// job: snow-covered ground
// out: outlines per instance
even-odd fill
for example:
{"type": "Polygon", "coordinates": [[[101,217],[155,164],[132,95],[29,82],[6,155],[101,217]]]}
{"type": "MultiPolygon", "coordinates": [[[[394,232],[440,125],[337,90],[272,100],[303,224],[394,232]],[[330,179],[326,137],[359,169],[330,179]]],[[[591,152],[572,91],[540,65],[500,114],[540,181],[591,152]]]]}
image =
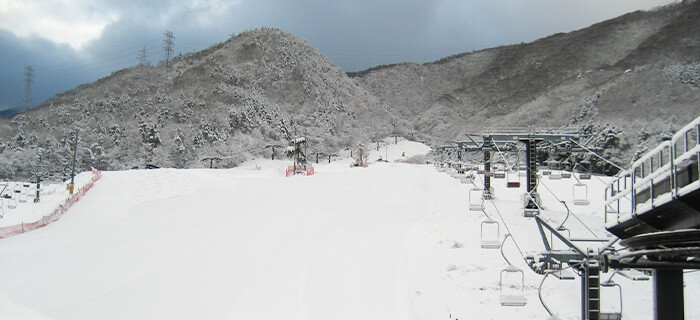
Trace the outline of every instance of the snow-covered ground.
{"type": "MultiPolygon", "coordinates": [[[[9,195],[11,198],[0,197],[0,228],[22,224],[35,222],[52,212],[67,200],[70,196],[67,186],[70,182],[69,180],[63,183],[41,183],[40,192],[40,201],[35,203],[36,193],[36,183],[22,182],[6,182],[0,183],[0,190],[5,189],[3,195],[9,195]],[[19,194],[15,190],[21,191],[19,194]]],[[[74,181],[76,191],[81,187],[89,183],[93,175],[91,172],[83,172],[75,176],[74,181]]]]}
{"type": "MultiPolygon", "coordinates": [[[[101,180],[59,220],[46,227],[0,241],[0,319],[404,319],[544,319],[548,317],[536,294],[542,277],[528,269],[513,242],[506,242],[505,255],[525,272],[526,307],[502,307],[499,302],[499,274],[507,265],[499,250],[480,248],[480,227],[485,214],[468,210],[470,185],[461,183],[431,166],[396,163],[375,163],[366,168],[350,168],[351,158],[329,163],[319,163],[313,176],[283,177],[289,161],[254,160],[235,169],[168,169],[104,172],[101,180]]],[[[563,219],[566,211],[558,200],[565,200],[575,214],[599,237],[606,237],[600,212],[603,182],[596,178],[587,181],[591,205],[578,207],[571,204],[574,179],[550,180],[543,178],[539,188],[546,210],[542,215],[555,225],[563,219]]],[[[522,217],[521,201],[522,189],[506,189],[504,180],[492,180],[497,200],[485,203],[485,213],[500,222],[500,239],[509,229],[523,253],[543,249],[534,220],[522,217]]],[[[543,285],[543,300],[563,320],[580,318],[580,280],[564,281],[549,277],[543,285]]],[[[622,284],[624,319],[652,319],[652,290],[650,282],[633,282],[616,275],[615,281],[622,284]]],[[[700,319],[700,307],[691,301],[700,293],[700,279],[695,272],[686,274],[686,318],[700,319]]],[[[409,157],[428,150],[405,141],[380,151],[409,157]]],[[[571,230],[572,237],[589,238],[594,236],[573,216],[565,226],[571,230]]],[[[603,311],[620,308],[616,291],[603,290],[603,311]]]]}

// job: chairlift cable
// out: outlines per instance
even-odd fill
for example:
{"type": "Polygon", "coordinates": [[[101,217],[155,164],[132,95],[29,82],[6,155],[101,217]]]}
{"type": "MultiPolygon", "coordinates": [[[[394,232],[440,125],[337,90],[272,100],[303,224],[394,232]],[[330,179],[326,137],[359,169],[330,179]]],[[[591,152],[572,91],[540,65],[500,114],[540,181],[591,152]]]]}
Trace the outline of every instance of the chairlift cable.
{"type": "Polygon", "coordinates": [[[540,302],[550,316],[554,316],[554,315],[547,305],[545,304],[541,294],[542,290],[543,284],[546,279],[546,278],[551,274],[547,272],[542,279],[538,288],[538,295],[540,302]]]}
{"type": "Polygon", "coordinates": [[[510,166],[507,159],[506,158],[500,150],[497,145],[494,139],[492,137],[491,139],[492,141],[494,146],[498,152],[499,154],[503,159],[506,165],[506,168],[510,168],[510,166]]]}
{"type": "MultiPolygon", "coordinates": [[[[518,244],[518,243],[515,238],[510,231],[510,230],[506,222],[500,212],[493,199],[489,199],[494,208],[499,216],[506,230],[508,235],[512,238],[514,243],[522,258],[525,259],[523,252],[518,244]]],[[[482,176],[478,175],[480,180],[483,178],[480,177],[482,176]]],[[[482,184],[483,184],[483,180],[482,180],[482,184]]],[[[508,261],[507,258],[506,261],[508,261]]]]}
{"type": "MultiPolygon", "coordinates": [[[[584,168],[583,169],[584,171],[589,174],[597,180],[605,185],[609,184],[598,177],[598,176],[593,174],[592,171],[586,168],[578,163],[576,163],[572,168],[572,174],[576,167],[584,168]]],[[[573,174],[574,179],[575,179],[580,183],[582,183],[579,178],[574,175],[573,174]]]]}
{"type": "MultiPolygon", "coordinates": [[[[597,238],[598,237],[581,219],[574,213],[569,210],[570,213],[595,237],[597,238]]],[[[546,188],[555,198],[555,199],[561,203],[562,201],[543,183],[541,183],[541,179],[536,179],[537,183],[534,189],[535,191],[540,184],[546,188]]],[[[528,191],[528,194],[537,208],[542,211],[544,209],[539,206],[530,193],[528,191]]],[[[529,165],[526,164],[529,170],[533,170],[529,167],[529,165]]]]}
{"type": "Polygon", "coordinates": [[[597,157],[619,169],[620,171],[624,171],[626,169],[624,169],[611,161],[599,155],[595,152],[587,148],[576,141],[572,139],[570,139],[570,141],[576,144],[585,150],[597,157]]]}
{"type": "MultiPolygon", "coordinates": [[[[574,212],[568,209],[568,206],[567,208],[568,212],[572,215],[590,232],[594,237],[598,238],[598,235],[589,228],[574,212]]],[[[561,203],[562,202],[556,195],[546,184],[542,183],[540,184],[545,187],[555,199],[561,203]]],[[[542,209],[535,203],[540,210],[542,209]]],[[[538,186],[540,183],[538,181],[538,186]]],[[[537,180],[539,181],[540,179],[537,180]]]]}

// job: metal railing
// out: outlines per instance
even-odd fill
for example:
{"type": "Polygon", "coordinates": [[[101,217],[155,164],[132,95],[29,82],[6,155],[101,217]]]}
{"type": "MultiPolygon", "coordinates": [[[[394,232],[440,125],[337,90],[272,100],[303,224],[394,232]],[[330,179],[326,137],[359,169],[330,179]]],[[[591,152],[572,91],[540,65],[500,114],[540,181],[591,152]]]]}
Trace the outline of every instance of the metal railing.
{"type": "Polygon", "coordinates": [[[670,141],[665,141],[633,163],[631,168],[618,174],[617,178],[607,185],[605,191],[605,220],[606,226],[613,226],[667,203],[699,188],[700,184],[699,170],[700,144],[698,143],[700,135],[700,116],[674,134],[670,141]]]}

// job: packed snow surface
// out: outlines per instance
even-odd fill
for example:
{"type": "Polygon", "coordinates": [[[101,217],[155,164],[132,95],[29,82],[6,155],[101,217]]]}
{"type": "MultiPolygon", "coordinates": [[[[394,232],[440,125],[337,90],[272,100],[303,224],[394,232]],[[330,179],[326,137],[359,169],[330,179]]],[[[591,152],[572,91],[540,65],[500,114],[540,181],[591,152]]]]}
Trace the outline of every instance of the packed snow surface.
{"type": "MultiPolygon", "coordinates": [[[[463,184],[432,166],[397,163],[375,163],[366,168],[350,168],[351,158],[317,165],[315,175],[283,177],[289,161],[256,160],[235,169],[168,169],[104,172],[101,180],[57,222],[35,231],[0,240],[0,318],[5,319],[435,319],[544,319],[549,316],[538,300],[537,289],[542,279],[525,265],[518,248],[524,253],[543,249],[534,220],[521,217],[523,188],[505,189],[505,180],[492,180],[497,200],[484,202],[485,213],[500,223],[499,240],[509,231],[517,243],[507,241],[503,252],[524,274],[526,307],[505,307],[500,305],[499,274],[507,265],[498,249],[481,249],[480,228],[485,214],[468,210],[470,184],[463,184]]],[[[539,188],[546,210],[542,216],[556,226],[567,214],[559,200],[566,201],[577,216],[591,228],[592,234],[576,218],[570,217],[566,224],[573,238],[607,237],[600,212],[604,180],[588,180],[590,206],[571,205],[574,179],[550,180],[544,177],[539,188]]],[[[543,284],[543,301],[563,320],[580,318],[580,280],[564,281],[549,277],[543,284]]],[[[622,285],[625,319],[652,319],[652,288],[650,282],[634,282],[618,276],[613,279],[622,285]]],[[[689,319],[700,318],[698,306],[690,301],[699,293],[697,273],[686,274],[686,315],[689,319]]],[[[603,310],[619,310],[617,291],[603,290],[603,310]]],[[[518,278],[515,284],[506,283],[504,291],[517,292],[518,278]]]]}

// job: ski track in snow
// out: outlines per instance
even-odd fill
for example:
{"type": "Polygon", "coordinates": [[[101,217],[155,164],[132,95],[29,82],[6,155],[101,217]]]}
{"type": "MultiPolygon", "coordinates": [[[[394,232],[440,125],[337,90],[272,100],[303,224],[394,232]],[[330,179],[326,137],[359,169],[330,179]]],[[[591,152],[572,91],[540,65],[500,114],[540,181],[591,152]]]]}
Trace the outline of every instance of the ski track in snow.
{"type": "MultiPolygon", "coordinates": [[[[0,241],[0,309],[9,314],[1,319],[397,319],[542,319],[548,316],[536,296],[541,276],[530,272],[513,243],[507,243],[504,250],[509,259],[525,271],[526,307],[500,307],[498,275],[506,265],[499,250],[480,249],[480,224],[485,215],[468,210],[468,191],[470,187],[427,165],[376,163],[367,168],[351,168],[347,159],[317,166],[315,176],[282,176],[288,162],[263,160],[237,169],[146,170],[103,173],[102,179],[58,221],[41,229],[0,241]],[[264,170],[247,170],[259,163],[264,170]]],[[[493,179],[496,202],[485,202],[486,213],[500,222],[500,239],[505,235],[507,225],[524,253],[542,249],[535,221],[522,218],[522,189],[505,189],[505,180],[493,179]]],[[[579,281],[546,280],[542,297],[561,319],[579,318],[579,281]]],[[[623,285],[625,319],[651,319],[651,283],[634,282],[618,277],[614,279],[623,285]]],[[[561,223],[566,211],[544,186],[556,192],[561,199],[570,202],[572,180],[551,181],[544,177],[539,188],[545,210],[542,216],[553,224],[561,223]]],[[[570,206],[571,210],[589,225],[598,236],[605,236],[600,209],[603,181],[588,180],[591,206],[570,206]]],[[[698,292],[698,273],[686,274],[686,316],[700,318],[690,294],[698,292]]],[[[592,237],[573,216],[565,224],[575,237],[592,237]]],[[[411,146],[403,142],[384,154],[411,156],[411,146]]],[[[603,300],[603,310],[617,309],[617,297],[603,300]]]]}

